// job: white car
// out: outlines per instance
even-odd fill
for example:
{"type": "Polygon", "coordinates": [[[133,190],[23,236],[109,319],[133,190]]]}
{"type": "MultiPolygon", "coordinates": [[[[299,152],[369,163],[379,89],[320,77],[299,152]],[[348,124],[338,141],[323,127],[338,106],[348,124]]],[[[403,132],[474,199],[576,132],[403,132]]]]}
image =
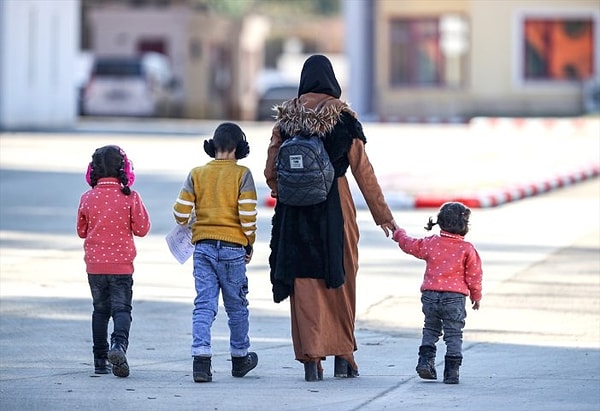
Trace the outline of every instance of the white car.
{"type": "Polygon", "coordinates": [[[174,88],[176,84],[167,57],[158,53],[147,53],[140,57],[96,57],[94,62],[90,79],[83,93],[82,111],[84,115],[97,116],[157,116],[166,117],[172,114],[174,110],[174,88]]]}

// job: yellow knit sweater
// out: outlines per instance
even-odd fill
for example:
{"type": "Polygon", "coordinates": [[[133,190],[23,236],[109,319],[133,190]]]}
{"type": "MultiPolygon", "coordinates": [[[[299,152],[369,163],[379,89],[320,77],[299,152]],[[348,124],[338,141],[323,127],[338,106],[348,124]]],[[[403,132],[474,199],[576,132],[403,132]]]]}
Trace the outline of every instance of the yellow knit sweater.
{"type": "Polygon", "coordinates": [[[235,160],[213,160],[205,165],[192,169],[188,175],[173,207],[173,211],[176,222],[183,225],[193,221],[192,230],[192,243],[206,239],[212,239],[226,241],[240,244],[244,246],[253,244],[256,238],[257,204],[257,194],[252,174],[248,168],[237,164],[235,160]]]}

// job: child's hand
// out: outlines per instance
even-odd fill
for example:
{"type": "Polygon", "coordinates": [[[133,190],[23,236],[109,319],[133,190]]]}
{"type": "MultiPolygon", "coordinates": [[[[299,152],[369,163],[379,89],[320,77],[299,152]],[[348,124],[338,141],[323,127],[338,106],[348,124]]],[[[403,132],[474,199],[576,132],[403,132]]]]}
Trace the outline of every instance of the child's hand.
{"type": "Polygon", "coordinates": [[[253,253],[253,247],[250,245],[244,247],[246,252],[245,259],[245,263],[247,264],[251,261],[253,253]]]}
{"type": "Polygon", "coordinates": [[[476,300],[478,301],[472,301],[472,309],[474,310],[478,310],[480,307],[480,300],[476,300]]]}
{"type": "Polygon", "coordinates": [[[406,233],[405,230],[398,227],[394,232],[392,238],[393,241],[398,242],[399,242],[400,237],[406,233]]]}

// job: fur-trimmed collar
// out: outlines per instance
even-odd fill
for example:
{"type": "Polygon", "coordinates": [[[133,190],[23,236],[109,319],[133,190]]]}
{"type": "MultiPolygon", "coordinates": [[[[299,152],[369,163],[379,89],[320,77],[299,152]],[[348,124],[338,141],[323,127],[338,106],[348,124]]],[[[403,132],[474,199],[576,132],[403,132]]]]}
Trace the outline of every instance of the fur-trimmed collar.
{"type": "Polygon", "coordinates": [[[314,108],[308,108],[298,97],[285,102],[280,105],[275,107],[277,113],[275,117],[276,122],[276,126],[286,134],[290,136],[301,134],[306,135],[317,135],[324,137],[327,133],[331,132],[336,124],[339,120],[343,111],[352,112],[347,104],[338,100],[338,104],[328,104],[320,105],[314,108]]]}

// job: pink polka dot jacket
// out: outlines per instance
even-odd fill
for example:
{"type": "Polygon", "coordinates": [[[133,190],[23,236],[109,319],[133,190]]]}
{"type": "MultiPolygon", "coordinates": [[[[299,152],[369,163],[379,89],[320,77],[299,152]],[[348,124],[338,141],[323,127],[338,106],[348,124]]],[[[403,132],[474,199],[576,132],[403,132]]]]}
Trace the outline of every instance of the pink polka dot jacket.
{"type": "Polygon", "coordinates": [[[394,234],[394,239],[405,253],[426,261],[426,267],[423,282],[420,291],[447,291],[461,293],[470,297],[471,301],[479,301],[482,297],[482,264],[478,253],[472,244],[464,240],[463,236],[446,232],[442,230],[439,235],[434,235],[419,239],[408,236],[404,229],[397,229],[394,234]]]}
{"type": "Polygon", "coordinates": [[[129,196],[122,193],[120,182],[115,178],[102,178],[94,188],[84,193],[81,197],[78,210],[77,227],[77,233],[80,238],[84,238],[84,260],[86,264],[86,270],[88,274],[131,274],[135,271],[133,263],[137,253],[133,236],[143,237],[149,232],[151,224],[148,213],[139,194],[132,190],[129,196]]]}

